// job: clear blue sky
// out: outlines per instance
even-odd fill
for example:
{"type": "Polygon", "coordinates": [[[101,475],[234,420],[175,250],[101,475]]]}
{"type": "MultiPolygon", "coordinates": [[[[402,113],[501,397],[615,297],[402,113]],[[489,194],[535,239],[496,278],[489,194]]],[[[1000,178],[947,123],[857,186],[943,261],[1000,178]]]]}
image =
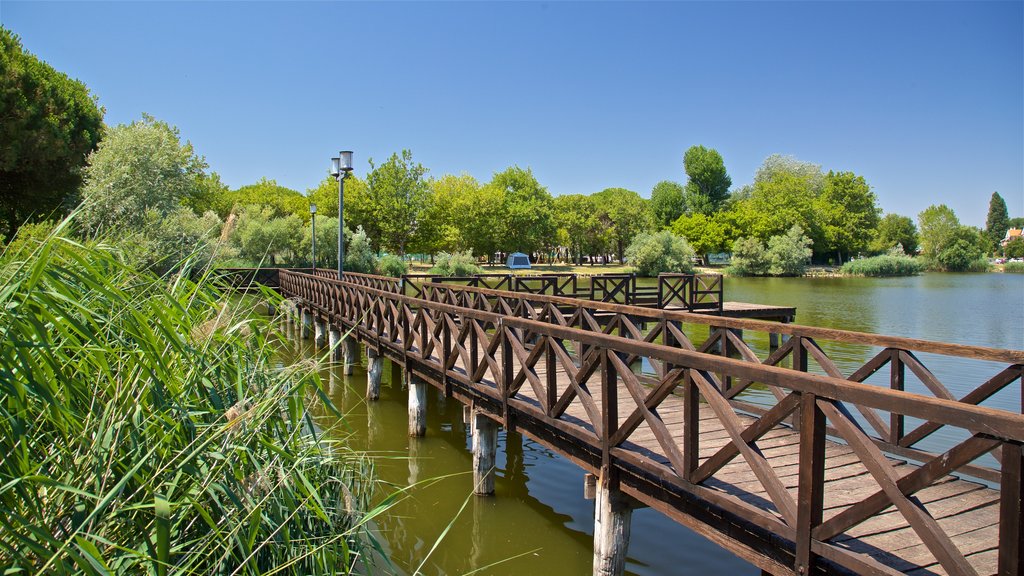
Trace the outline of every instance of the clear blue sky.
{"type": "Polygon", "coordinates": [[[0,23],[20,35],[26,48],[62,71],[86,83],[105,108],[108,124],[131,122],[146,112],[177,126],[232,188],[266,177],[303,191],[324,178],[330,157],[339,149],[354,149],[358,174],[365,174],[370,156],[379,161],[406,147],[435,175],[468,172],[483,181],[509,165],[529,166],[553,194],[591,193],[614,185],[646,195],[662,179],[683,181],[682,152],[696,143],[719,149],[736,186],[748,183],[766,155],[783,152],[830,169],[854,171],[869,180],[884,210],[913,216],[932,203],[950,204],[965,224],[983,225],[991,192],[1000,191],[1014,216],[1024,213],[1024,2],[813,2],[643,3],[519,2],[307,3],[279,2],[65,3],[0,0],[0,23]]]}

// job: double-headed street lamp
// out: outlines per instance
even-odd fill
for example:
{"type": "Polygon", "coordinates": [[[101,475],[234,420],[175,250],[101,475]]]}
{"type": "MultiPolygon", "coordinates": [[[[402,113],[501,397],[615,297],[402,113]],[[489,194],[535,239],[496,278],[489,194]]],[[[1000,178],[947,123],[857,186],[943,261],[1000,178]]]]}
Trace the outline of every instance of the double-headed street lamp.
{"type": "Polygon", "coordinates": [[[312,268],[315,275],[316,268],[316,242],[315,219],[317,208],[316,203],[311,203],[309,210],[311,215],[312,235],[312,248],[311,252],[312,262],[312,268]]]}
{"type": "Polygon", "coordinates": [[[338,217],[339,221],[338,238],[338,278],[341,279],[343,272],[344,249],[343,244],[343,229],[344,231],[343,218],[344,180],[348,174],[353,170],[352,161],[352,151],[340,151],[338,157],[332,158],[331,175],[335,177],[339,182],[339,200],[338,217]]]}

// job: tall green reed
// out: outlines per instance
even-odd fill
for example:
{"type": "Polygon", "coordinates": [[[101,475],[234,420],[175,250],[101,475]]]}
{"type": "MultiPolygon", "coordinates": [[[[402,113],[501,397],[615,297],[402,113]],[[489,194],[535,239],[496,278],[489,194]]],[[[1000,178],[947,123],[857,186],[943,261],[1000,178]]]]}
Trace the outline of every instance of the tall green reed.
{"type": "Polygon", "coordinates": [[[318,435],[307,412],[311,397],[329,403],[314,369],[273,367],[270,324],[232,306],[207,275],[193,282],[186,273],[163,279],[128,266],[113,245],[84,245],[64,237],[61,225],[47,239],[10,248],[0,256],[0,560],[4,574],[69,573],[209,574],[346,573],[368,556],[363,527],[380,508],[367,510],[369,464],[336,441],[318,435]]]}

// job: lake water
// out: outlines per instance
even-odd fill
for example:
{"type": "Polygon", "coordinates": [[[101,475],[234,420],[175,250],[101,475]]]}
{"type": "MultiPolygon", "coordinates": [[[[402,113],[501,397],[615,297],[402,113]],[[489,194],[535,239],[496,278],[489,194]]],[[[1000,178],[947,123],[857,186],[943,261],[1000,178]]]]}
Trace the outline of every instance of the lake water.
{"type": "MultiPolygon", "coordinates": [[[[381,543],[394,562],[394,573],[453,574],[589,574],[592,570],[593,502],[583,499],[583,472],[571,463],[518,434],[500,433],[495,497],[472,497],[471,456],[460,403],[429,389],[427,437],[418,439],[407,437],[406,392],[401,389],[399,376],[386,361],[381,400],[365,403],[365,364],[349,377],[327,368],[322,374],[333,398],[345,415],[344,419],[322,418],[320,422],[347,437],[351,447],[375,457],[380,497],[406,486],[414,486],[387,515],[376,523],[381,543]]],[[[797,323],[1008,349],[1024,349],[1024,275],[982,274],[930,274],[917,277],[886,279],[838,278],[807,278],[725,279],[726,300],[797,306],[797,323]]],[[[755,575],[759,570],[648,508],[635,511],[626,573],[650,575],[680,573],[755,575]]],[[[977,386],[1005,365],[921,354],[926,365],[958,396],[977,386]]],[[[822,343],[846,375],[870,357],[871,349],[822,343]]],[[[290,342],[281,352],[284,362],[313,356],[309,342],[290,342]]],[[[1015,410],[1020,408],[1019,385],[985,403],[1015,410]]],[[[935,443],[953,438],[936,434],[935,443]]],[[[756,351],[768,344],[754,341],[756,351]]]]}

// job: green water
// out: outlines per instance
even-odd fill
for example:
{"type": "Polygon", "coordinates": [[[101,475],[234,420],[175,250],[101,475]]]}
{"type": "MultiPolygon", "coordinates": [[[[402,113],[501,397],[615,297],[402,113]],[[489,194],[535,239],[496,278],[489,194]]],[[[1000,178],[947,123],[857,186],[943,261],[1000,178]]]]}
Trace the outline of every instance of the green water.
{"type": "MultiPolygon", "coordinates": [[[[495,497],[471,496],[471,456],[460,403],[429,390],[427,437],[413,440],[407,436],[406,392],[401,389],[399,376],[386,361],[380,402],[365,403],[365,364],[347,377],[332,369],[322,372],[333,398],[346,415],[341,421],[323,416],[321,423],[346,436],[353,448],[373,455],[381,485],[378,496],[414,484],[407,497],[376,523],[378,536],[394,563],[393,573],[456,574],[591,574],[593,503],[583,498],[583,473],[575,465],[517,434],[500,433],[495,497]]],[[[887,279],[726,279],[726,300],[797,306],[797,323],[1004,348],[1024,349],[1024,275],[948,275],[935,274],[909,278],[887,279]]],[[[756,574],[760,571],[650,509],[634,511],[627,572],[631,574],[756,574]]],[[[931,355],[919,356],[957,396],[976,386],[1004,366],[931,355]]],[[[869,348],[821,343],[847,375],[873,354],[869,348]]],[[[314,353],[308,343],[290,342],[282,351],[283,362],[309,357],[314,353]]],[[[992,398],[985,404],[1020,409],[1020,386],[992,398]]],[[[754,348],[763,355],[768,342],[755,335],[754,348]]],[[[954,439],[956,434],[937,435],[932,441],[940,444],[954,439]]]]}

